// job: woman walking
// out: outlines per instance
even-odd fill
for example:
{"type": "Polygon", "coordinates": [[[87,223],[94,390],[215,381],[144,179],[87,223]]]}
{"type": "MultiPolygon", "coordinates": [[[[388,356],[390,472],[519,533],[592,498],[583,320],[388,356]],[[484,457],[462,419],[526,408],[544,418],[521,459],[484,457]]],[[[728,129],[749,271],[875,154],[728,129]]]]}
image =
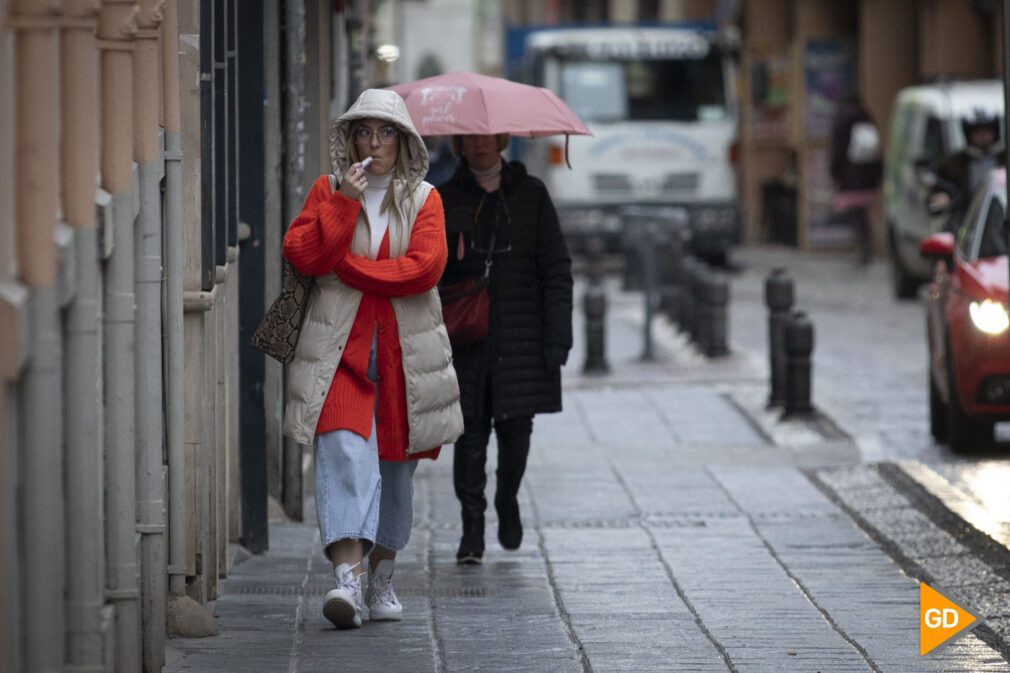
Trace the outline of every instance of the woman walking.
{"type": "Polygon", "coordinates": [[[372,620],[399,620],[403,611],[391,583],[396,553],[408,543],[412,520],[412,478],[419,458],[436,458],[442,444],[452,442],[462,432],[458,387],[435,286],[446,262],[444,219],[440,195],[422,180],[428,165],[427,152],[408,115],[401,97],[390,90],[367,90],[330,128],[330,154],[340,185],[333,191],[329,175],[314,183],[304,207],[284,237],[284,256],[299,271],[315,278],[294,361],[288,367],[285,433],[301,443],[313,443],[316,469],[316,505],[322,545],[333,566],[337,585],[326,595],[322,613],[338,628],[360,627],[365,602],[372,620]],[[363,558],[369,559],[367,596],[362,597],[363,558]]]}
{"type": "Polygon", "coordinates": [[[528,174],[520,162],[505,162],[500,154],[508,142],[508,135],[458,136],[453,139],[455,153],[463,158],[453,177],[439,188],[445,208],[449,258],[441,284],[447,285],[482,275],[489,260],[490,321],[488,337],[479,343],[454,348],[454,362],[459,378],[465,432],[455,443],[453,470],[455,492],[461,504],[462,534],[457,554],[457,563],[481,563],[484,550],[484,525],[487,445],[493,424],[498,442],[498,463],[494,501],[499,520],[498,539],[503,548],[513,550],[520,547],[523,533],[517,495],[526,466],[534,414],[561,411],[560,370],[572,345],[572,287],[571,262],[550,196],[542,182],[528,174]]]}

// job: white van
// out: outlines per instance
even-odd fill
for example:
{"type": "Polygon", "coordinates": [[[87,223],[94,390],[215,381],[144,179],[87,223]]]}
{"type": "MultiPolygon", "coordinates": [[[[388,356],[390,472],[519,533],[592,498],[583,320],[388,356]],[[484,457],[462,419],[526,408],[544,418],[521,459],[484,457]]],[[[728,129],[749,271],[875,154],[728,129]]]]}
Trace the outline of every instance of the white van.
{"type": "Polygon", "coordinates": [[[941,158],[965,145],[960,119],[978,110],[1002,117],[1004,104],[1002,83],[998,80],[981,80],[909,87],[899,92],[893,109],[888,150],[885,158],[884,193],[884,213],[890,239],[895,294],[900,298],[914,297],[920,284],[932,277],[932,263],[920,255],[919,248],[922,241],[943,226],[944,218],[931,216],[927,205],[929,192],[934,183],[934,170],[941,158]]]}
{"type": "Polygon", "coordinates": [[[523,141],[520,156],[532,174],[544,179],[559,211],[559,220],[574,249],[590,233],[617,237],[625,225],[620,216],[622,206],[681,207],[690,223],[692,249],[715,260],[724,257],[727,249],[739,240],[740,224],[737,202],[737,179],[732,163],[737,129],[733,60],[714,32],[692,27],[661,26],[651,27],[543,28],[524,33],[522,76],[528,82],[554,90],[586,123],[595,136],[570,138],[571,170],[564,162],[564,139],[554,138],[523,141]]]}

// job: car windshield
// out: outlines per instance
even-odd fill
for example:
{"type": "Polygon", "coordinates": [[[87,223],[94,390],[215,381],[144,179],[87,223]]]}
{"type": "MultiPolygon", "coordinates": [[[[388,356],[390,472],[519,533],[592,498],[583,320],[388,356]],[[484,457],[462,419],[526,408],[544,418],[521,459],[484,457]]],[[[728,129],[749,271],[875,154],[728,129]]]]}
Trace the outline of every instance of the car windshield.
{"type": "Polygon", "coordinates": [[[1005,203],[1006,195],[1000,190],[996,190],[990,199],[984,220],[978,223],[983,227],[979,244],[978,258],[991,258],[1007,254],[1007,234],[1004,228],[1005,210],[1005,203]]]}
{"type": "Polygon", "coordinates": [[[664,120],[679,121],[719,121],[728,118],[721,61],[717,53],[712,52],[700,59],[645,60],[564,60],[561,65],[561,96],[584,121],[664,120]]]}

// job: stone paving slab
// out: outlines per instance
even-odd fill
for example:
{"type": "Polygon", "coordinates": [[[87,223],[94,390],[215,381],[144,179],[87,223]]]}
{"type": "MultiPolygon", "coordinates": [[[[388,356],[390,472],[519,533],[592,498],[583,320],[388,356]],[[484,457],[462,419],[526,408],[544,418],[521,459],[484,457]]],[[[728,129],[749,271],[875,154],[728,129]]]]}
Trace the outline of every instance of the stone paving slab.
{"type": "MultiPolygon", "coordinates": [[[[657,365],[638,362],[641,306],[624,297],[616,301],[610,323],[612,377],[582,377],[577,371],[584,353],[578,343],[565,373],[565,413],[536,418],[527,479],[520,494],[525,531],[522,549],[508,553],[497,546],[494,507],[488,511],[485,565],[461,568],[453,563],[459,532],[459,510],[451,485],[451,448],[438,461],[421,464],[415,479],[415,527],[411,543],[398,560],[396,578],[406,617],[398,624],[367,624],[359,631],[337,632],[321,617],[321,601],[330,581],[329,567],[318,547],[311,504],[304,524],[273,524],[270,551],[234,566],[213,609],[222,635],[207,640],[172,640],[166,673],[380,670],[442,673],[450,671],[599,672],[618,671],[841,672],[1010,671],[1008,663],[974,634],[956,641],[934,656],[918,657],[918,596],[916,583],[879,540],[870,537],[805,471],[830,474],[836,487],[869,499],[867,507],[893,523],[893,533],[937,572],[962,572],[965,589],[981,570],[966,549],[942,555],[949,540],[915,537],[926,523],[884,480],[873,481],[849,467],[860,458],[850,439],[827,422],[784,424],[762,406],[762,370],[746,352],[710,364],[667,327],[656,325],[657,365]]],[[[489,448],[489,502],[493,496],[495,444],[489,448]]],[[[1000,595],[989,591],[987,609],[1000,613],[1000,595]]]]}

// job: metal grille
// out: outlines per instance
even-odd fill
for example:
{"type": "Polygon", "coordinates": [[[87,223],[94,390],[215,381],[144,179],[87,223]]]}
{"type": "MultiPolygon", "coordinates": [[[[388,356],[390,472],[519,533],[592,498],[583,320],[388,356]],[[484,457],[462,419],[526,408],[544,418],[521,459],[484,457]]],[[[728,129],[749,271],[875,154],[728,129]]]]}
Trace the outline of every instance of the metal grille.
{"type": "Polygon", "coordinates": [[[697,190],[699,186],[700,179],[698,173],[678,173],[674,174],[667,174],[664,179],[662,187],[664,192],[693,192],[697,190]]]}
{"type": "Polygon", "coordinates": [[[593,184],[595,189],[600,192],[621,193],[631,193],[631,183],[628,176],[620,174],[593,174],[593,184]]]}

